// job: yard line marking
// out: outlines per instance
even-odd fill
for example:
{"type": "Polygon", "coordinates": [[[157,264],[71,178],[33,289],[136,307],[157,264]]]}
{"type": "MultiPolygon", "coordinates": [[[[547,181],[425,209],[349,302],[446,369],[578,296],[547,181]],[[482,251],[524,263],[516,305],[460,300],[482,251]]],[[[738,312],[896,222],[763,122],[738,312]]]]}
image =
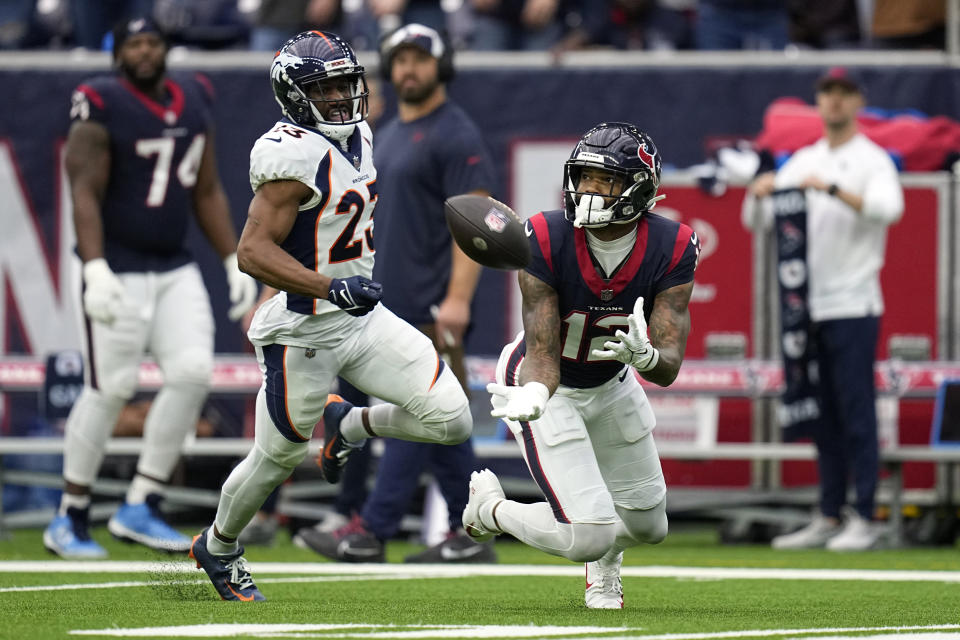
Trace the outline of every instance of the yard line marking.
{"type": "MultiPolygon", "coordinates": [[[[655,566],[628,566],[621,569],[624,577],[687,579],[700,580],[814,580],[960,583],[960,571],[855,569],[821,569],[655,566]]],[[[250,570],[255,575],[337,575],[367,576],[378,579],[388,575],[414,576],[422,578],[475,577],[484,576],[530,576],[561,577],[582,575],[582,564],[560,565],[460,565],[426,564],[415,567],[404,564],[366,563],[353,565],[333,563],[250,562],[250,570]]],[[[52,561],[0,561],[0,573],[192,573],[196,571],[194,563],[181,561],[52,561]]]]}
{"type": "Polygon", "coordinates": [[[610,636],[611,634],[642,630],[642,628],[618,627],[503,625],[394,625],[351,623],[334,624],[254,623],[217,623],[159,627],[94,629],[71,630],[71,635],[103,635],[119,637],[215,637],[219,638],[246,635],[281,638],[372,638],[376,639],[541,637],[578,637],[582,640],[585,634],[596,634],[589,636],[609,640],[706,640],[714,639],[783,636],[815,637],[819,640],[849,640],[852,634],[871,632],[879,635],[867,636],[856,635],[856,639],[885,640],[896,632],[898,640],[905,637],[920,640],[941,640],[958,637],[957,633],[921,633],[960,629],[960,625],[938,625],[916,626],[745,630],[709,633],[610,636]],[[823,637],[823,634],[849,634],[823,637]]]}
{"type": "Polygon", "coordinates": [[[337,624],[251,623],[218,623],[160,627],[136,628],[114,628],[94,630],[71,630],[71,635],[104,635],[122,637],[229,637],[241,635],[251,635],[260,637],[323,638],[408,638],[491,638],[514,637],[534,638],[555,637],[579,637],[583,640],[584,634],[602,634],[589,637],[607,637],[611,634],[642,630],[642,628],[585,626],[483,625],[394,625],[351,623],[337,624]]]}
{"type": "MultiPolygon", "coordinates": [[[[60,591],[86,589],[103,589],[206,584],[210,581],[206,577],[195,579],[169,579],[161,578],[144,581],[134,581],[45,585],[0,588],[0,593],[19,592],[60,591]]],[[[405,575],[397,574],[392,575],[336,576],[318,576],[271,578],[259,578],[255,581],[259,584],[277,584],[362,581],[377,580],[411,580],[425,578],[421,573],[405,575]]],[[[430,576],[441,578],[451,578],[459,576],[430,576]]]]}
{"type": "MultiPolygon", "coordinates": [[[[806,636],[814,635],[818,640],[848,640],[848,636],[834,636],[822,637],[822,634],[832,634],[843,633],[850,634],[868,632],[890,632],[884,635],[871,636],[877,638],[889,638],[891,633],[896,633],[897,640],[903,640],[902,631],[916,632],[925,631],[960,630],[960,624],[944,624],[941,625],[903,626],[860,627],[842,628],[769,629],[716,632],[662,634],[652,635],[628,636],[622,638],[609,638],[608,640],[663,640],[713,640],[727,638],[737,638],[799,635],[806,636]]],[[[936,636],[941,636],[945,634],[914,634],[927,640],[936,636]]],[[[866,637],[872,637],[856,635],[856,640],[862,640],[866,637]]],[[[951,633],[948,637],[957,638],[959,634],[951,633]]]]}

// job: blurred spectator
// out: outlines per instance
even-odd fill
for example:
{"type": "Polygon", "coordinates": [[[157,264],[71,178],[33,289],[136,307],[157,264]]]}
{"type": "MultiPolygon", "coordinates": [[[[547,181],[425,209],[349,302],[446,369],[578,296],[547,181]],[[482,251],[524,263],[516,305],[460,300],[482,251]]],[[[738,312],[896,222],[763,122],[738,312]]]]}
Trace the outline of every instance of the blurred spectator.
{"type": "Polygon", "coordinates": [[[376,49],[379,37],[376,22],[362,0],[252,0],[254,7],[252,11],[255,17],[250,40],[250,50],[276,51],[292,36],[302,31],[313,29],[330,30],[351,42],[357,50],[376,49]]]}
{"type": "Polygon", "coordinates": [[[700,0],[697,18],[696,46],[702,50],[775,50],[782,49],[787,45],[789,20],[785,0],[700,0]]]}
{"type": "Polygon", "coordinates": [[[381,35],[393,32],[403,24],[416,23],[423,24],[441,32],[447,31],[447,14],[442,5],[446,3],[435,0],[367,0],[368,7],[381,35]]]}
{"type": "Polygon", "coordinates": [[[901,48],[940,49],[945,48],[946,1],[942,0],[875,0],[872,21],[873,44],[877,48],[901,48]]]}
{"type": "Polygon", "coordinates": [[[145,16],[151,14],[154,4],[153,0],[71,0],[72,17],[74,28],[74,36],[75,44],[79,47],[95,50],[104,49],[104,36],[120,21],[133,16],[145,16]]]}
{"type": "Polygon", "coordinates": [[[237,0],[154,0],[153,17],[166,33],[172,44],[210,49],[230,48],[246,42],[250,27],[246,20],[240,12],[237,0]]]}
{"type": "Polygon", "coordinates": [[[69,0],[3,0],[0,4],[0,49],[21,49],[37,47],[47,47],[60,48],[67,44],[72,32],[69,0]]]}
{"type": "Polygon", "coordinates": [[[670,50],[691,48],[693,39],[693,20],[695,0],[605,0],[601,1],[581,0],[580,6],[566,16],[566,20],[569,31],[554,49],[558,51],[574,50],[595,47],[611,47],[617,49],[647,49],[670,50]]]}
{"type": "Polygon", "coordinates": [[[860,48],[862,41],[856,0],[788,0],[788,11],[790,19],[790,42],[801,46],[818,49],[860,48]]]}
{"type": "MultiPolygon", "coordinates": [[[[565,1],[561,0],[469,0],[472,11],[472,49],[485,51],[498,50],[548,50],[560,41],[564,30],[565,1]]],[[[591,10],[602,13],[601,3],[589,3],[596,5],[591,10]]]]}

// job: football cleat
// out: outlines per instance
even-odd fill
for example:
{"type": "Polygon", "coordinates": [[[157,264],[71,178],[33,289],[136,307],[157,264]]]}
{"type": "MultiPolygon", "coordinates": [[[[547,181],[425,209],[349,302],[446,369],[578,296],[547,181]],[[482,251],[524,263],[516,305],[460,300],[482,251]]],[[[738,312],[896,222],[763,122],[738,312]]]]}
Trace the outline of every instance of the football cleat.
{"type": "Polygon", "coordinates": [[[488,469],[472,472],[469,487],[469,499],[461,517],[465,533],[476,542],[484,542],[503,532],[495,527],[484,525],[480,518],[480,512],[483,505],[489,502],[498,502],[506,499],[499,481],[494,473],[488,469]]]}
{"type": "Polygon", "coordinates": [[[586,580],[585,603],[588,608],[599,609],[616,609],[623,608],[623,593],[620,572],[623,556],[622,552],[613,555],[609,552],[596,561],[586,563],[586,580]]]}
{"type": "Polygon", "coordinates": [[[323,414],[325,441],[317,462],[321,469],[321,474],[328,483],[335,484],[339,482],[342,469],[352,449],[363,447],[364,441],[354,444],[347,442],[340,430],[340,423],[354,406],[337,394],[329,394],[327,400],[323,414]]]}
{"type": "Polygon", "coordinates": [[[492,544],[480,544],[462,531],[455,533],[451,531],[443,541],[426,549],[422,552],[405,557],[404,562],[409,563],[495,563],[497,559],[492,544]]]}
{"type": "Polygon", "coordinates": [[[149,494],[145,503],[133,504],[124,503],[108,522],[108,529],[113,536],[123,541],[141,544],[155,550],[170,552],[187,552],[192,547],[190,538],[173,529],[164,519],[159,509],[160,496],[156,494],[149,494]]]}
{"type": "Polygon", "coordinates": [[[189,557],[195,560],[198,568],[202,568],[206,573],[223,600],[249,602],[266,600],[253,581],[246,561],[242,554],[244,550],[242,546],[234,553],[226,555],[214,555],[208,551],[206,546],[209,527],[193,538],[189,553],[189,557]]]}
{"type": "Polygon", "coordinates": [[[307,527],[299,530],[293,539],[295,545],[304,549],[309,549],[334,561],[362,563],[369,562],[385,562],[384,544],[371,532],[367,529],[366,524],[359,515],[354,515],[352,519],[344,526],[332,531],[326,531],[316,527],[307,527]]]}
{"type": "Polygon", "coordinates": [[[100,559],[108,557],[107,551],[92,539],[88,531],[89,510],[72,507],[68,507],[66,515],[57,515],[43,532],[43,541],[44,547],[53,553],[65,559],[100,559]]]}

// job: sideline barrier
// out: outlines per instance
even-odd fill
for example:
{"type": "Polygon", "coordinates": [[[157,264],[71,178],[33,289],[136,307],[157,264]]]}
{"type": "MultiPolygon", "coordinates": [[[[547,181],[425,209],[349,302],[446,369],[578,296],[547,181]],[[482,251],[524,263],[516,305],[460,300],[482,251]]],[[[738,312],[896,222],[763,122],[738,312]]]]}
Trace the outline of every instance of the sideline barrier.
{"type": "MultiPolygon", "coordinates": [[[[670,387],[664,388],[640,379],[647,392],[680,395],[703,394],[724,397],[769,397],[778,395],[783,390],[783,371],[780,362],[759,360],[717,361],[685,360],[677,379],[670,387]]],[[[886,360],[878,362],[875,371],[875,382],[878,393],[910,398],[935,398],[940,383],[947,379],[960,377],[960,361],[914,361],[886,360]]],[[[214,367],[211,392],[219,394],[256,393],[263,379],[253,356],[237,355],[217,355],[214,367]]],[[[7,356],[0,360],[0,392],[29,392],[42,390],[45,376],[45,362],[32,357],[7,356]]],[[[471,386],[482,386],[493,380],[495,359],[467,357],[471,386]]],[[[146,362],[140,366],[139,379],[140,389],[146,391],[158,390],[162,383],[162,374],[156,363],[146,362]]]]}
{"type": "MultiPolygon", "coordinates": [[[[816,451],[811,444],[753,443],[717,443],[709,447],[700,447],[678,443],[658,444],[659,456],[664,459],[707,461],[712,460],[816,460],[816,451]]],[[[895,547],[903,542],[903,522],[902,518],[903,492],[902,465],[906,462],[936,462],[952,464],[960,463],[960,448],[936,448],[914,445],[889,448],[880,452],[881,462],[890,473],[890,504],[889,539],[895,547]]],[[[208,438],[188,441],[182,450],[185,456],[245,456],[253,443],[253,439],[241,438],[208,438]]],[[[64,442],[62,438],[0,438],[0,490],[3,484],[2,459],[4,455],[29,453],[59,454],[63,452],[64,442]]],[[[475,447],[478,458],[520,458],[520,448],[513,442],[478,442],[475,447]]],[[[143,442],[141,438],[113,438],[107,442],[106,454],[134,455],[140,452],[143,442]]],[[[308,443],[310,459],[322,448],[322,440],[314,439],[308,443]]],[[[3,529],[2,511],[0,512],[0,533],[3,529]]]]}

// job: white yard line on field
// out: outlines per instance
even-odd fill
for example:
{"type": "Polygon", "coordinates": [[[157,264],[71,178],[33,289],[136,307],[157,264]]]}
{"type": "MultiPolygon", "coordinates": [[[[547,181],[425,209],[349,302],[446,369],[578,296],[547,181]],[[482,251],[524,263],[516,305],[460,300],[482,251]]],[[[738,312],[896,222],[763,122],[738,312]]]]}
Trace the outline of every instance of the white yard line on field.
{"type": "Polygon", "coordinates": [[[957,638],[960,625],[936,625],[920,626],[743,630],[711,633],[644,635],[610,635],[642,631],[642,628],[616,627],[509,625],[390,625],[357,623],[335,624],[280,624],[222,623],[158,627],[93,629],[71,630],[71,635],[87,635],[127,637],[220,638],[242,636],[281,638],[356,638],[371,639],[500,638],[508,637],[517,638],[577,638],[585,640],[585,636],[610,640],[710,640],[730,638],[754,638],[773,637],[796,638],[805,637],[820,640],[847,640],[855,634],[856,639],[886,640],[895,634],[899,640],[910,638],[917,640],[951,640],[957,638]],[[858,635],[871,632],[875,635],[858,635]]]}
{"type": "MultiPolygon", "coordinates": [[[[255,575],[335,575],[368,576],[379,579],[389,575],[423,578],[449,578],[483,576],[536,576],[549,577],[583,575],[583,565],[543,565],[429,564],[421,565],[374,563],[363,564],[317,563],[250,562],[250,570],[255,575]]],[[[960,571],[910,570],[755,568],[728,567],[628,566],[621,571],[624,577],[666,578],[704,580],[827,580],[960,583],[960,571]]],[[[0,561],[0,573],[152,573],[192,573],[196,571],[194,563],[185,561],[50,561],[0,561]]]]}

